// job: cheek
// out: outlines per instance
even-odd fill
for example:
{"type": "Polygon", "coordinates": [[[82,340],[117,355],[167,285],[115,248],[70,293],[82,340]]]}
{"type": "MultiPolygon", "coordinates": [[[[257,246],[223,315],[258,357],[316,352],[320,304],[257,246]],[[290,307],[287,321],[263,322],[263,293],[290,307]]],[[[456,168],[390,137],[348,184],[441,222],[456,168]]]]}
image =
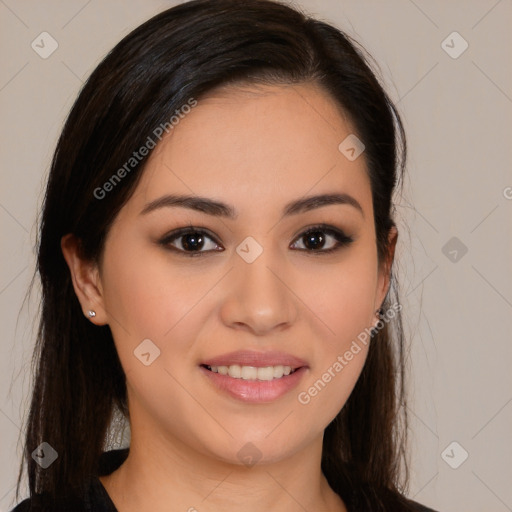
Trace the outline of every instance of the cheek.
{"type": "Polygon", "coordinates": [[[112,244],[109,253],[105,252],[103,279],[105,294],[105,302],[110,320],[109,324],[123,368],[136,389],[142,386],[138,393],[152,397],[156,388],[168,397],[172,397],[177,388],[171,376],[165,372],[165,368],[179,379],[194,362],[195,344],[212,308],[209,292],[224,274],[221,270],[179,261],[165,252],[133,244],[128,258],[126,254],[127,240],[121,245],[112,244]],[[144,366],[136,356],[150,351],[150,360],[157,356],[149,367],[144,366]]]}
{"type": "Polygon", "coordinates": [[[371,325],[373,317],[377,278],[377,261],[370,246],[368,250],[363,247],[347,253],[345,258],[337,263],[322,265],[316,263],[314,268],[310,266],[307,271],[304,267],[297,277],[297,285],[302,291],[305,303],[309,306],[325,329],[322,329],[325,339],[329,341],[327,346],[339,349],[363,330],[371,325]]]}
{"type": "MultiPolygon", "coordinates": [[[[151,415],[170,427],[178,428],[183,420],[177,420],[187,414],[198,413],[194,401],[184,400],[184,392],[179,383],[183,381],[181,372],[187,359],[191,341],[194,337],[198,322],[193,321],[195,313],[193,307],[212,285],[214,276],[189,275],[178,265],[170,263],[168,255],[144,248],[138,248],[133,244],[128,257],[125,248],[130,245],[126,239],[121,247],[113,243],[105,253],[103,268],[104,296],[109,318],[109,323],[121,363],[127,378],[127,383],[133,404],[144,403],[151,415]],[[181,413],[176,416],[169,404],[179,404],[181,413]]],[[[132,418],[137,422],[137,414],[132,418]]]]}
{"type": "Polygon", "coordinates": [[[358,379],[365,362],[370,341],[369,329],[372,325],[377,274],[377,258],[370,243],[367,248],[360,246],[360,250],[350,252],[342,262],[325,269],[325,276],[315,272],[316,286],[312,286],[311,280],[305,279],[302,284],[303,290],[307,290],[307,303],[311,304],[317,320],[316,324],[322,333],[315,347],[314,364],[311,369],[310,375],[298,391],[297,400],[307,413],[323,419],[326,426],[336,415],[346,402],[358,379]]]}
{"type": "Polygon", "coordinates": [[[200,272],[188,273],[185,267],[172,262],[168,254],[149,248],[132,246],[128,256],[121,246],[113,245],[104,262],[105,303],[109,314],[114,321],[110,326],[124,338],[127,332],[134,338],[150,338],[161,339],[166,336],[181,319],[185,317],[195,303],[206,290],[210,279],[200,272]]]}

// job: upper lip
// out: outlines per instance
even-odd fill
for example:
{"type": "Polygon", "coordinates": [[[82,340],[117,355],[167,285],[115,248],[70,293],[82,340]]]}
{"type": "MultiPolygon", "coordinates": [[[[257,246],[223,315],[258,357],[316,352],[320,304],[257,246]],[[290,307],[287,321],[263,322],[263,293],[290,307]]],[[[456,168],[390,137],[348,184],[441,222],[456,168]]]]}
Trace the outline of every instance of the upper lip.
{"type": "Polygon", "coordinates": [[[260,367],[284,365],[282,366],[290,366],[293,370],[308,365],[304,360],[287,353],[279,351],[269,351],[261,352],[246,350],[239,350],[210,358],[202,362],[201,365],[212,366],[229,366],[234,365],[260,367]]]}

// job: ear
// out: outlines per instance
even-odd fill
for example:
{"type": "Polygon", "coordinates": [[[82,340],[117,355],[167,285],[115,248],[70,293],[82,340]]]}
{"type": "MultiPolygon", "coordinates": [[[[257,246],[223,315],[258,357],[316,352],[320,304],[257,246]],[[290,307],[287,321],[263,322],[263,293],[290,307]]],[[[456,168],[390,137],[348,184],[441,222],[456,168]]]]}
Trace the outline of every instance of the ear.
{"type": "Polygon", "coordinates": [[[379,309],[384,301],[390,286],[390,275],[396,247],[396,243],[398,238],[398,231],[395,225],[393,225],[390,230],[388,236],[388,250],[383,260],[379,264],[378,285],[377,283],[375,310],[379,309]]]}
{"type": "Polygon", "coordinates": [[[74,289],[83,311],[84,315],[93,323],[97,325],[105,325],[107,321],[100,276],[98,267],[94,262],[84,259],[81,253],[80,239],[73,234],[67,234],[61,238],[61,250],[69,268],[74,289]],[[91,318],[88,313],[91,310],[97,314],[91,318]]]}

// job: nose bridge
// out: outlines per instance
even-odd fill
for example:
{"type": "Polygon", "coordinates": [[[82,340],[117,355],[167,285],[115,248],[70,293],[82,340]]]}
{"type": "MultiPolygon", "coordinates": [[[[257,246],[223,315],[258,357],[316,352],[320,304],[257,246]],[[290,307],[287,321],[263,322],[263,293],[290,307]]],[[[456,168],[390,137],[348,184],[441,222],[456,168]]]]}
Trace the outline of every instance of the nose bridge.
{"type": "Polygon", "coordinates": [[[276,250],[272,249],[268,243],[264,247],[253,239],[249,239],[241,243],[237,249],[237,258],[235,258],[235,267],[237,280],[243,294],[268,303],[275,297],[284,293],[282,282],[276,276],[276,274],[282,273],[284,265],[279,261],[279,257],[276,250]]]}
{"type": "Polygon", "coordinates": [[[294,311],[293,296],[284,284],[287,280],[284,262],[280,261],[279,253],[268,246],[264,246],[249,236],[237,248],[234,257],[234,267],[231,278],[232,283],[227,301],[226,316],[224,320],[229,323],[244,324],[255,332],[263,332],[283,324],[291,323],[294,318],[294,311]]]}

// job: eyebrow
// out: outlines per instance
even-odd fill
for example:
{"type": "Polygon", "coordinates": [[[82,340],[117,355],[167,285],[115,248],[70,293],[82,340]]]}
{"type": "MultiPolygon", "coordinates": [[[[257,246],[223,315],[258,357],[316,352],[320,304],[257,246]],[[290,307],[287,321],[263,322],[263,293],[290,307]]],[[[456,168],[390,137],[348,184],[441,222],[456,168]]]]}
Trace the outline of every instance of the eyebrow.
{"type": "MultiPolygon", "coordinates": [[[[209,215],[224,217],[232,220],[237,218],[238,214],[234,208],[228,204],[205,197],[188,195],[171,195],[163,196],[145,205],[140,215],[144,215],[161,208],[170,207],[180,207],[187,208],[205,213],[209,215]]],[[[294,215],[325,206],[338,204],[351,206],[358,210],[364,218],[364,212],[359,202],[353,197],[345,193],[338,193],[334,194],[324,194],[305,197],[288,203],[283,207],[282,217],[294,215]]]]}

